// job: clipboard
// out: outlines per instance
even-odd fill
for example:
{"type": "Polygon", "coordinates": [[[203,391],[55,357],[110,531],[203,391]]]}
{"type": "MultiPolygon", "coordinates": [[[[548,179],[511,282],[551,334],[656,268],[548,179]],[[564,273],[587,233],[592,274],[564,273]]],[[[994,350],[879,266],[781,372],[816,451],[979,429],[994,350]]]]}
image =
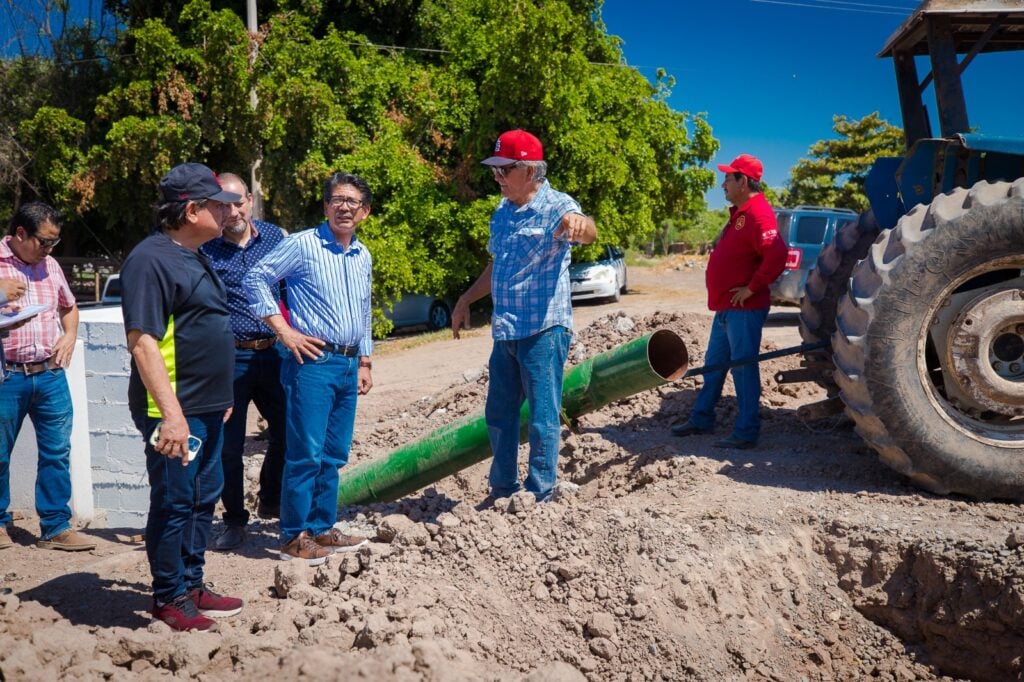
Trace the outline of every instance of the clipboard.
{"type": "Polygon", "coordinates": [[[41,313],[52,309],[53,305],[43,304],[32,304],[23,307],[15,313],[0,313],[0,330],[14,325],[20,322],[31,318],[41,313]]]}

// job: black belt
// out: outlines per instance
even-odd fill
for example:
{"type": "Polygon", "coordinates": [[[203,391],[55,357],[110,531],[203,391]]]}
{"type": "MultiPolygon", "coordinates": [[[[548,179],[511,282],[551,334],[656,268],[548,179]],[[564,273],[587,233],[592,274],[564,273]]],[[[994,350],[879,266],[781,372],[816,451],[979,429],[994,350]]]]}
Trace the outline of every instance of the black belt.
{"type": "Polygon", "coordinates": [[[329,353],[341,355],[348,357],[356,357],[359,353],[359,346],[344,346],[331,343],[327,343],[320,349],[325,353],[329,353]]]}
{"type": "Polygon", "coordinates": [[[276,341],[276,337],[264,337],[264,338],[242,341],[235,341],[235,347],[239,349],[260,350],[264,350],[273,346],[276,341]]]}

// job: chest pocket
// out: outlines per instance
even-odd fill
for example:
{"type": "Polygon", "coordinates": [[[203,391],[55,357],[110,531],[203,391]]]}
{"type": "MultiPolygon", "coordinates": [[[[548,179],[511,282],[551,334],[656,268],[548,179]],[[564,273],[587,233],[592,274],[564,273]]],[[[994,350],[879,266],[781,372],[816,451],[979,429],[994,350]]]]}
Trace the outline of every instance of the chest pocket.
{"type": "Polygon", "coordinates": [[[510,233],[509,240],[510,252],[516,258],[531,258],[546,251],[551,241],[551,237],[547,232],[539,216],[532,216],[517,223],[510,233]]]}

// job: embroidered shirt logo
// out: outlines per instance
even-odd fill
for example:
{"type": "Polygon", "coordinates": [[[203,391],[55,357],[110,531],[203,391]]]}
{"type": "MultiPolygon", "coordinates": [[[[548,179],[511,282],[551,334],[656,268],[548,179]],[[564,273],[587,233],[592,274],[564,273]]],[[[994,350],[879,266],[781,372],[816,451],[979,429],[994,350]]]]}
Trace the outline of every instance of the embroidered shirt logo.
{"type": "Polygon", "coordinates": [[[734,229],[741,230],[745,225],[745,215],[740,215],[736,220],[734,225],[734,229]]]}

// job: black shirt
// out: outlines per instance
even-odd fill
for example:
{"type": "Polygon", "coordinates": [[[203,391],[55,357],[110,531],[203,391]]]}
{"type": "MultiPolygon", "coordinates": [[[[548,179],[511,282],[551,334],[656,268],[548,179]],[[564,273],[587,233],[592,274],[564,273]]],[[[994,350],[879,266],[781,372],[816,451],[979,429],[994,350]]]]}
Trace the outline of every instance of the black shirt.
{"type": "MultiPolygon", "coordinates": [[[[225,288],[205,257],[177,244],[163,232],[155,232],[138,244],[124,261],[120,276],[122,284],[122,307],[126,332],[137,330],[156,338],[174,391],[184,414],[190,416],[224,410],[233,404],[234,338],[232,332],[225,288]]],[[[129,388],[129,407],[133,417],[149,416],[158,418],[163,417],[143,384],[133,358],[129,388]]]]}

